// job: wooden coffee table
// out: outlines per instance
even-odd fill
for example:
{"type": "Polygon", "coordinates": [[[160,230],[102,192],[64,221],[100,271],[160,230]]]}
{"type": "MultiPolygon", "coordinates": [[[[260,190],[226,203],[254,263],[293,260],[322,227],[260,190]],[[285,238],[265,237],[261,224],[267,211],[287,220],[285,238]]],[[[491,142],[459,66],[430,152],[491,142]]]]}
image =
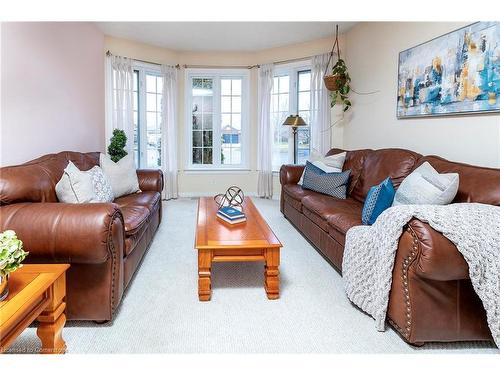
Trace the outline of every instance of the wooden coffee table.
{"type": "Polygon", "coordinates": [[[218,206],[212,197],[203,197],[199,199],[195,247],[198,251],[198,293],[200,301],[209,301],[211,297],[211,266],[213,262],[236,262],[261,261],[265,263],[265,290],[269,299],[279,299],[279,275],[280,249],[282,245],[256,208],[250,198],[245,198],[243,205],[243,210],[247,218],[246,222],[235,224],[229,224],[216,217],[218,206]]]}
{"type": "Polygon", "coordinates": [[[65,295],[65,271],[69,268],[69,264],[27,264],[11,274],[9,281],[9,294],[6,300],[0,302],[0,353],[5,351],[11,344],[33,321],[38,320],[39,324],[37,332],[42,344],[41,353],[52,354],[65,353],[66,345],[62,337],[62,330],[66,321],[64,311],[66,305],[64,301],[65,295]]]}

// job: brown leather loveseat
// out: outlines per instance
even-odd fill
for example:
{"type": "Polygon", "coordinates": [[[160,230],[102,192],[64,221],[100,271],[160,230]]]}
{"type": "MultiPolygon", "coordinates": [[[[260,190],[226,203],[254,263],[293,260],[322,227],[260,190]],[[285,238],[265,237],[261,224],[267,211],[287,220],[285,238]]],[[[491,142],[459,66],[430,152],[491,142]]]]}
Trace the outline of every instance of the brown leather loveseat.
{"type": "Polygon", "coordinates": [[[113,203],[67,204],[58,202],[54,188],[70,160],[81,170],[87,170],[99,164],[99,153],[62,152],[47,155],[21,165],[0,168],[0,230],[13,229],[24,243],[25,248],[29,253],[26,263],[68,263],[72,265],[67,273],[67,318],[73,320],[87,320],[104,321],[111,320],[127,286],[152,240],[161,220],[162,212],[160,195],[163,188],[163,173],[159,170],[137,170],[140,192],[117,198],[113,203]]]}
{"type": "MultiPolygon", "coordinates": [[[[413,218],[404,230],[399,242],[393,273],[393,280],[388,309],[388,321],[402,336],[407,342],[417,345],[432,341],[491,340],[491,334],[487,325],[485,312],[481,302],[474,291],[468,275],[468,265],[451,241],[422,221],[413,218]]],[[[347,199],[343,200],[304,189],[297,184],[305,166],[293,165],[283,165],[280,170],[281,194],[281,210],[287,219],[313,244],[328,261],[341,271],[346,232],[352,227],[361,224],[361,214],[364,200],[370,187],[378,184],[390,175],[396,189],[405,177],[426,160],[440,173],[458,172],[460,180],[459,189],[454,202],[476,202],[500,206],[500,170],[451,162],[436,156],[424,156],[408,150],[398,149],[388,149],[348,151],[343,170],[352,170],[347,199]]],[[[345,150],[333,149],[326,155],[333,155],[345,150]]]]}

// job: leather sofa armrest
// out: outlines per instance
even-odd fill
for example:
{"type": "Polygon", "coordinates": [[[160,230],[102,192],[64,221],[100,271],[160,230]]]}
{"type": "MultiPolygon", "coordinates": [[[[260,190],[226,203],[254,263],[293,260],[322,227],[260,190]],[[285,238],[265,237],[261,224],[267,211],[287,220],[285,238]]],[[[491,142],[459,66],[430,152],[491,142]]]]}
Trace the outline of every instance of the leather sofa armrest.
{"type": "MultiPolygon", "coordinates": [[[[411,265],[417,275],[422,278],[427,279],[444,281],[453,280],[469,279],[468,265],[463,257],[454,244],[439,232],[435,230],[428,224],[416,219],[409,221],[408,229],[403,235],[409,235],[413,237],[413,246],[416,246],[416,255],[415,260],[411,265]]],[[[398,251],[409,251],[406,249],[398,249],[398,251]]]]}
{"type": "Polygon", "coordinates": [[[280,169],[280,181],[281,185],[292,184],[297,184],[300,179],[301,176],[305,167],[304,165],[282,165],[280,169]]]}
{"type": "Polygon", "coordinates": [[[164,181],[163,172],[158,169],[137,169],[137,174],[139,183],[139,187],[141,191],[153,191],[161,193],[163,189],[164,185],[164,181]]]}
{"type": "Polygon", "coordinates": [[[24,244],[24,248],[30,253],[27,262],[38,261],[36,262],[95,264],[103,263],[112,257],[122,257],[125,238],[123,216],[117,205],[112,203],[71,204],[60,203],[20,203],[0,207],[0,230],[13,229],[24,244]]]}

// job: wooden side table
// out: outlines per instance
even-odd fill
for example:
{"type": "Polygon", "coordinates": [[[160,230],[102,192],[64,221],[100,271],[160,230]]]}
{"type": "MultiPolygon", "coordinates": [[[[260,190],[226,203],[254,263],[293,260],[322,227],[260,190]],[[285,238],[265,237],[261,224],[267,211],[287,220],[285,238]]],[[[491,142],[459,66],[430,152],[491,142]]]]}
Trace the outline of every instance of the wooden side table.
{"type": "Polygon", "coordinates": [[[66,345],[62,337],[62,330],[66,321],[64,312],[66,305],[64,301],[66,289],[65,284],[65,271],[69,268],[69,264],[27,264],[11,274],[9,281],[9,295],[5,301],[0,302],[0,353],[5,352],[15,339],[36,319],[39,323],[37,334],[41,341],[42,345],[41,353],[50,354],[61,354],[65,352],[66,345]]]}

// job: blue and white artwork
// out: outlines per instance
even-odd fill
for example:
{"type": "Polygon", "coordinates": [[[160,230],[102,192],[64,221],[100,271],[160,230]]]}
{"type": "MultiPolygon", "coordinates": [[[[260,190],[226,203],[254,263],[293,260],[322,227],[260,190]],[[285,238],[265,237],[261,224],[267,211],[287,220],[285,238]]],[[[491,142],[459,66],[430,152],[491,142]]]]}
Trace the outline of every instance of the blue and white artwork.
{"type": "Polygon", "coordinates": [[[399,53],[398,84],[397,117],[402,118],[425,116],[450,115],[500,111],[500,22],[478,22],[399,53]]]}

